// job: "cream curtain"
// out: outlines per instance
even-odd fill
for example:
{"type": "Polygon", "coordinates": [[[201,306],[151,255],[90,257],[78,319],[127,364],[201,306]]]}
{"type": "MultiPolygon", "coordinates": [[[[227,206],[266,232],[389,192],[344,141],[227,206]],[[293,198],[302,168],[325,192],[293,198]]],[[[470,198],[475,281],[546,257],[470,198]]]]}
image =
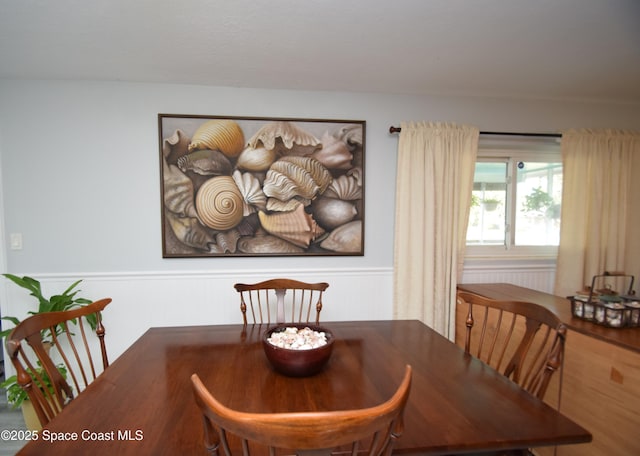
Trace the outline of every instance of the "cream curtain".
{"type": "Polygon", "coordinates": [[[401,126],[398,150],[398,161],[396,183],[396,207],[394,253],[394,319],[419,319],[452,341],[455,336],[455,297],[457,281],[461,275],[479,134],[479,130],[475,127],[436,123],[403,122],[401,126]]]}
{"type": "Polygon", "coordinates": [[[605,271],[623,271],[637,277],[640,272],[640,237],[639,235],[640,218],[640,133],[614,130],[572,130],[562,134],[561,148],[563,163],[563,190],[560,239],[554,293],[560,296],[569,296],[591,284],[592,277],[605,271]]]}

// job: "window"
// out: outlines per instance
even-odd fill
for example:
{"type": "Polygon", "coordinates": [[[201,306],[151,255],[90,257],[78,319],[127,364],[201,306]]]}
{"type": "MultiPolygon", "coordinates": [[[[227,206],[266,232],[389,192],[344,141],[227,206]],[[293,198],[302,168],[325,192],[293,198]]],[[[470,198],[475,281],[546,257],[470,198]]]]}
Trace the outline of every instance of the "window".
{"type": "Polygon", "coordinates": [[[554,256],[559,242],[562,184],[562,166],[560,154],[559,141],[555,138],[530,137],[518,139],[493,137],[481,138],[475,170],[474,183],[467,235],[467,254],[471,256],[489,255],[494,256],[554,256]]]}

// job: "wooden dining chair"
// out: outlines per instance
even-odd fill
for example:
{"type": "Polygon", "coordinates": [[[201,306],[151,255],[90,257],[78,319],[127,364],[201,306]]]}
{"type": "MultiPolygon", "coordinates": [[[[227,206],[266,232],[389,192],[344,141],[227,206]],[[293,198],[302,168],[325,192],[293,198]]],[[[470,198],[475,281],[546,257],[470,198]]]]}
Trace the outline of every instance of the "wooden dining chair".
{"type": "Polygon", "coordinates": [[[26,392],[43,427],[64,408],[73,398],[79,394],[109,365],[104,338],[105,329],[102,323],[101,312],[113,300],[106,298],[81,307],[66,311],[48,312],[33,315],[20,322],[12,331],[6,341],[7,352],[15,368],[18,383],[26,392]],[[96,345],[90,336],[93,331],[98,341],[96,345]],[[101,366],[93,359],[100,355],[101,366]],[[91,328],[93,322],[95,330],[91,328]]]}
{"type": "MultiPolygon", "coordinates": [[[[528,302],[492,300],[472,293],[460,291],[457,294],[457,306],[462,306],[466,311],[464,342],[465,352],[474,356],[499,371],[533,395],[543,400],[553,374],[562,369],[566,334],[566,327],[554,313],[544,307],[528,302]]],[[[462,335],[458,333],[458,344],[462,335]]]]}
{"type": "Polygon", "coordinates": [[[249,308],[251,317],[253,323],[311,323],[319,324],[321,311],[323,305],[322,301],[323,293],[329,286],[327,282],[313,283],[307,283],[295,280],[283,278],[276,278],[253,284],[236,283],[234,287],[240,295],[240,306],[245,326],[248,322],[247,312],[249,308]],[[310,321],[314,314],[315,319],[310,321]]]}
{"type": "Polygon", "coordinates": [[[203,415],[205,438],[205,446],[211,455],[219,455],[232,456],[234,441],[238,445],[245,456],[268,449],[270,455],[275,455],[279,451],[288,450],[288,454],[308,454],[319,455],[332,454],[332,450],[339,449],[342,454],[390,455],[397,440],[403,433],[403,412],[410,392],[412,372],[411,366],[407,365],[402,381],[396,391],[387,401],[369,408],[353,410],[280,413],[252,413],[233,410],[220,403],[204,385],[196,373],[191,376],[195,399],[203,415]]]}

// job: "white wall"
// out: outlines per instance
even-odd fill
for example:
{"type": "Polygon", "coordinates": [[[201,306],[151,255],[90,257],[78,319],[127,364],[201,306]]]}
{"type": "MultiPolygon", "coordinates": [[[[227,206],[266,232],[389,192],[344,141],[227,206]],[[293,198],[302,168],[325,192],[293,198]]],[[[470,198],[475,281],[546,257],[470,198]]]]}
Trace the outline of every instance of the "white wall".
{"type": "MultiPolygon", "coordinates": [[[[281,91],[197,86],[75,81],[27,81],[1,80],[0,85],[0,160],[7,273],[35,275],[56,293],[77,278],[84,278],[83,289],[92,299],[110,295],[115,300],[104,316],[116,341],[110,341],[112,353],[118,354],[150,326],[239,322],[237,299],[231,287],[234,282],[274,276],[286,276],[330,281],[323,319],[391,318],[395,171],[397,136],[388,134],[388,128],[405,120],[431,120],[477,125],[481,130],[551,132],[574,127],[640,128],[640,105],[410,95],[281,91]],[[157,113],[366,120],[365,256],[361,257],[316,257],[163,259],[161,255],[159,147],[157,113]],[[22,233],[23,250],[9,250],[9,233],[22,233]]],[[[7,297],[2,303],[2,315],[18,314],[30,300],[24,291],[7,284],[7,297]]]]}

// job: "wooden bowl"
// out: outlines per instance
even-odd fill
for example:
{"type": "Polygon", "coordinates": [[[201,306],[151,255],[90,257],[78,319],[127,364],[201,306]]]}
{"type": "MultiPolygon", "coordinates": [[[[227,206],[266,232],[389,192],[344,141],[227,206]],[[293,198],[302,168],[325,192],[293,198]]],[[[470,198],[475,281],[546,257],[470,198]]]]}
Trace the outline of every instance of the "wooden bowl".
{"type": "Polygon", "coordinates": [[[267,330],[262,337],[263,347],[267,358],[275,370],[284,375],[294,377],[304,377],[314,375],[321,371],[328,361],[331,355],[333,349],[334,337],[331,331],[324,327],[308,324],[296,324],[290,323],[276,326],[267,330]],[[316,348],[306,349],[292,349],[279,347],[273,344],[268,340],[274,332],[282,332],[287,328],[293,327],[299,329],[308,328],[314,331],[326,333],[327,344],[316,348]]]}

